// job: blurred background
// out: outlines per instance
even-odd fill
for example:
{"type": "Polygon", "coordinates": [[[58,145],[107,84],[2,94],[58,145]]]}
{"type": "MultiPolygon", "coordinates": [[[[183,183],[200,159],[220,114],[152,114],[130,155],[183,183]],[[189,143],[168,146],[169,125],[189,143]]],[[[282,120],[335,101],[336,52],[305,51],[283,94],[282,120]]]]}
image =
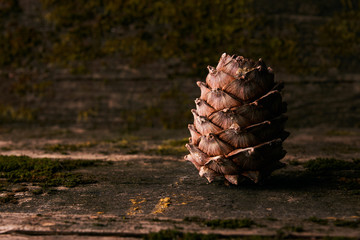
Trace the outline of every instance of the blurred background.
{"type": "Polygon", "coordinates": [[[360,128],[360,0],[299,0],[289,1],[249,0],[177,1],[155,0],[151,1],[133,0],[0,0],[0,125],[16,128],[48,127],[55,126],[91,129],[113,129],[119,132],[129,132],[144,129],[181,129],[187,132],[187,124],[193,120],[190,109],[195,107],[193,100],[201,94],[195,82],[206,78],[208,65],[215,66],[223,52],[240,55],[255,59],[261,58],[274,69],[276,79],[285,82],[284,98],[288,102],[289,128],[308,128],[322,126],[333,128],[360,128]]]}

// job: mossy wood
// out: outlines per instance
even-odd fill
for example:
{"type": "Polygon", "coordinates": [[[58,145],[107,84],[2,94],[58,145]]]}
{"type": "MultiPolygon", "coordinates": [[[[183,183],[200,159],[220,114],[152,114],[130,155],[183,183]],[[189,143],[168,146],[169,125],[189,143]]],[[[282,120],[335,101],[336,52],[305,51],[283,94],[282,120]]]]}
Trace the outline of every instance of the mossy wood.
{"type": "Polygon", "coordinates": [[[195,100],[196,108],[191,111],[194,117],[194,123],[188,125],[191,136],[186,147],[190,153],[184,158],[192,163],[199,171],[200,176],[205,178],[211,183],[216,176],[224,176],[227,182],[237,185],[246,178],[250,179],[256,183],[270,175],[274,170],[284,166],[280,161],[286,153],[282,146],[282,142],[288,137],[289,133],[284,130],[284,125],[287,119],[285,115],[286,109],[286,104],[283,100],[280,92],[284,85],[280,82],[275,82],[273,70],[265,65],[264,61],[260,58],[257,62],[240,56],[231,56],[224,53],[221,57],[217,67],[208,67],[209,73],[206,78],[205,82],[196,82],[201,91],[200,97],[195,100]]]}

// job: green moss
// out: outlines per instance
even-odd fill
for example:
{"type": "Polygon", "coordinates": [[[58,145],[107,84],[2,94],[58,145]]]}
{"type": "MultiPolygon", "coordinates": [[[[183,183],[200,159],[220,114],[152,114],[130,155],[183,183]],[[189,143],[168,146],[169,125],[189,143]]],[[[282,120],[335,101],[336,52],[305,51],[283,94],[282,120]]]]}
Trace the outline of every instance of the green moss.
{"type": "Polygon", "coordinates": [[[84,167],[94,166],[98,161],[72,160],[55,160],[44,158],[39,159],[35,158],[31,158],[24,156],[4,156],[0,155],[0,177],[5,178],[8,183],[16,183],[29,182],[34,183],[45,188],[59,186],[73,187],[82,184],[95,182],[93,180],[85,177],[84,175],[70,172],[72,170],[84,167]]]}
{"type": "Polygon", "coordinates": [[[185,144],[189,141],[188,138],[185,138],[181,139],[172,139],[163,141],[163,143],[155,148],[147,150],[146,152],[151,154],[164,155],[182,155],[186,154],[187,151],[185,147],[185,144]]]}
{"type": "Polygon", "coordinates": [[[253,220],[245,218],[243,219],[222,219],[208,220],[204,221],[205,225],[214,228],[227,228],[225,229],[247,228],[251,227],[251,226],[256,224],[253,220]]]}
{"type": "Polygon", "coordinates": [[[299,226],[286,226],[282,228],[284,229],[291,232],[302,232],[304,231],[303,227],[299,226]]]}
{"type": "MultiPolygon", "coordinates": [[[[106,55],[120,54],[129,58],[135,65],[159,59],[180,58],[190,67],[197,71],[200,67],[217,61],[220,52],[239,52],[248,56],[257,57],[261,56],[279,68],[283,68],[293,73],[313,74],[318,73],[330,66],[336,66],[341,63],[340,58],[348,60],[354,59],[358,52],[355,42],[356,37],[359,33],[358,25],[356,20],[359,12],[357,7],[336,6],[336,11],[330,11],[334,16],[327,16],[329,21],[323,21],[319,24],[310,25],[305,21],[288,21],[284,13],[288,13],[290,6],[281,2],[272,5],[270,10],[264,9],[259,10],[257,5],[265,5],[251,0],[235,1],[199,1],[195,2],[188,0],[181,3],[157,1],[145,2],[130,0],[120,2],[106,1],[105,2],[80,0],[75,2],[42,0],[44,9],[47,14],[43,17],[61,33],[55,39],[50,56],[51,61],[67,65],[79,61],[86,62],[92,59],[106,55]],[[329,56],[327,61],[313,61],[322,54],[329,56]],[[336,40],[330,36],[339,36],[336,40]],[[317,39],[313,41],[303,41],[310,39],[317,39]],[[312,50],[318,47],[318,51],[312,50]]],[[[313,9],[324,7],[319,4],[312,2],[313,9]]]]}
{"type": "Polygon", "coordinates": [[[321,45],[324,47],[324,52],[325,56],[340,56],[331,63],[335,67],[346,68],[346,64],[349,70],[356,65],[352,61],[353,58],[359,54],[359,49],[356,40],[359,36],[360,32],[360,28],[359,21],[360,15],[359,6],[353,5],[355,6],[344,6],[345,10],[335,13],[333,17],[325,24],[319,28],[319,37],[321,45]],[[335,38],[330,36],[338,36],[335,38]]]}
{"type": "Polygon", "coordinates": [[[38,74],[34,73],[19,73],[15,74],[11,74],[11,77],[8,76],[9,80],[13,81],[12,82],[9,91],[19,97],[26,97],[24,96],[30,95],[40,97],[47,95],[49,92],[50,87],[53,85],[53,82],[49,80],[40,80],[36,78],[38,78],[38,74]]]}
{"type": "Polygon", "coordinates": [[[325,236],[325,237],[321,239],[326,240],[356,240],[356,238],[344,237],[335,237],[325,236]]]}
{"type": "Polygon", "coordinates": [[[132,141],[131,141],[127,139],[121,139],[115,142],[114,143],[114,147],[119,148],[128,148],[132,146],[133,145],[132,141]]]}
{"type": "Polygon", "coordinates": [[[351,136],[357,134],[355,133],[350,131],[342,130],[334,129],[329,131],[328,132],[327,130],[326,135],[331,136],[351,136]]]}
{"type": "Polygon", "coordinates": [[[359,220],[347,221],[349,220],[335,220],[334,223],[334,225],[338,227],[342,227],[357,228],[359,226],[360,222],[359,220]]]}
{"type": "Polygon", "coordinates": [[[209,235],[193,233],[184,233],[177,230],[167,229],[169,230],[162,230],[158,232],[154,233],[149,233],[148,235],[144,236],[144,239],[149,240],[171,240],[175,239],[188,240],[208,240],[217,239],[219,238],[214,235],[209,235]]]}
{"type": "Polygon", "coordinates": [[[77,121],[80,122],[86,122],[93,117],[96,117],[98,114],[98,110],[94,108],[90,108],[90,109],[79,111],[77,117],[77,121]]]}
{"type": "Polygon", "coordinates": [[[201,218],[197,216],[194,216],[190,217],[185,217],[183,221],[188,222],[193,222],[203,224],[209,227],[216,228],[232,229],[243,228],[249,228],[254,225],[259,226],[259,224],[257,224],[252,220],[247,218],[241,219],[220,219],[208,220],[201,218]]]}
{"type": "Polygon", "coordinates": [[[307,171],[304,173],[309,179],[313,177],[313,181],[319,181],[325,183],[329,186],[332,186],[347,192],[349,194],[356,195],[360,188],[360,180],[359,176],[360,166],[360,159],[354,159],[351,161],[347,161],[331,158],[317,158],[306,162],[303,165],[307,171]]]}
{"type": "Polygon", "coordinates": [[[203,222],[204,220],[204,219],[197,216],[192,216],[190,217],[186,217],[182,220],[184,221],[187,222],[203,222]]]}
{"type": "MultiPolygon", "coordinates": [[[[117,139],[113,139],[105,141],[106,142],[102,144],[105,144],[110,145],[110,148],[115,150],[121,150],[121,151],[126,153],[127,154],[135,154],[139,152],[139,148],[141,148],[141,143],[140,145],[139,141],[143,140],[137,136],[131,135],[121,134],[123,135],[121,138],[117,139]]],[[[103,152],[103,154],[109,154],[109,152],[103,152]]]]}
{"type": "Polygon", "coordinates": [[[289,165],[296,166],[301,165],[301,163],[297,160],[290,160],[289,163],[289,165]]]}
{"type": "Polygon", "coordinates": [[[42,8],[39,12],[44,14],[23,21],[21,5],[18,0],[8,0],[0,5],[0,19],[4,22],[0,28],[4,34],[0,35],[0,66],[27,66],[26,63],[34,61],[40,63],[54,63],[60,66],[69,68],[71,73],[78,74],[88,73],[91,60],[114,56],[127,59],[133,64],[138,65],[160,59],[179,59],[188,67],[193,69],[195,74],[206,73],[204,66],[217,62],[219,56],[222,52],[239,53],[253,58],[262,57],[277,69],[282,69],[292,73],[305,74],[323,74],[330,67],[339,67],[343,70],[351,70],[357,63],[356,59],[360,52],[356,43],[360,32],[359,15],[359,5],[353,1],[339,1],[333,0],[326,3],[310,1],[296,1],[291,4],[281,0],[271,4],[266,1],[243,0],[239,1],[195,1],[187,0],[181,2],[156,0],[143,2],[135,0],[117,1],[107,1],[89,0],[67,1],[41,0],[42,8]],[[302,16],[314,17],[314,20],[303,20],[302,16]],[[303,12],[311,5],[312,12],[303,12]],[[33,28],[27,26],[38,26],[33,28]]]}
{"type": "Polygon", "coordinates": [[[307,219],[308,221],[322,225],[326,225],[328,224],[328,220],[315,217],[314,215],[313,217],[311,217],[307,219]]]}
{"type": "Polygon", "coordinates": [[[353,195],[360,195],[360,189],[356,189],[352,190],[349,190],[349,193],[353,195]]]}
{"type": "Polygon", "coordinates": [[[189,139],[187,138],[184,138],[180,139],[173,139],[167,140],[166,139],[165,144],[173,147],[181,147],[185,145],[187,142],[188,144],[189,139]]]}
{"type": "Polygon", "coordinates": [[[41,45],[41,33],[39,33],[37,29],[23,26],[15,25],[10,28],[5,30],[3,34],[0,35],[0,66],[6,67],[4,66],[20,67],[25,64],[29,64],[32,59],[26,56],[31,56],[38,59],[38,50],[37,46],[41,45]]]}
{"type": "Polygon", "coordinates": [[[93,223],[93,226],[98,227],[106,227],[107,225],[108,224],[100,223],[93,223]]]}
{"type": "Polygon", "coordinates": [[[317,158],[304,163],[303,165],[308,171],[313,172],[335,171],[342,170],[360,170],[360,160],[356,159],[352,161],[345,161],[332,158],[317,158]]]}
{"type": "Polygon", "coordinates": [[[9,122],[31,122],[36,119],[36,110],[34,109],[28,108],[22,105],[14,107],[15,106],[7,105],[1,105],[0,103],[0,123],[9,122]]]}
{"type": "MultiPolygon", "coordinates": [[[[175,239],[184,240],[195,240],[222,239],[226,239],[231,238],[229,239],[254,240],[263,240],[286,239],[292,239],[294,236],[288,236],[279,229],[276,236],[265,236],[257,235],[247,236],[231,237],[227,237],[223,235],[215,235],[209,234],[211,235],[192,233],[185,233],[178,230],[172,229],[166,229],[168,230],[163,230],[156,232],[151,233],[144,236],[144,239],[151,240],[171,240],[175,239]]],[[[331,237],[328,236],[317,239],[328,240],[355,240],[355,238],[341,237],[331,237]]],[[[296,232],[302,232],[298,230],[303,228],[295,228],[299,231],[296,232]]]]}
{"type": "Polygon", "coordinates": [[[219,3],[215,2],[201,1],[197,3],[186,1],[181,3],[157,1],[151,2],[141,2],[132,0],[116,3],[112,1],[108,2],[88,1],[81,0],[73,2],[41,0],[46,13],[45,18],[59,30],[65,30],[66,34],[62,34],[55,39],[50,56],[51,61],[66,64],[76,61],[87,61],[102,55],[110,55],[118,53],[130,57],[134,64],[152,61],[153,59],[178,57],[186,60],[195,67],[205,62],[209,63],[209,58],[218,59],[218,53],[210,48],[222,45],[229,45],[228,49],[232,51],[235,47],[231,40],[234,36],[238,42],[247,38],[240,33],[245,29],[249,30],[255,28],[252,24],[255,18],[249,16],[252,0],[245,0],[236,2],[228,1],[219,3]],[[204,54],[200,56],[193,54],[205,41],[207,46],[203,48],[204,54]],[[217,22],[226,13],[228,20],[225,25],[217,22]],[[113,30],[122,32],[121,36],[112,33],[113,30]],[[209,9],[213,14],[208,15],[209,9]],[[195,34],[188,34],[189,30],[195,34]],[[193,22],[199,22],[195,26],[193,22]],[[189,50],[184,52],[184,48],[189,50]]]}
{"type": "Polygon", "coordinates": [[[7,74],[4,74],[1,76],[2,82],[6,84],[2,86],[6,89],[7,94],[3,96],[3,100],[8,99],[4,103],[0,104],[0,122],[9,123],[19,122],[22,123],[31,123],[35,122],[38,118],[39,114],[39,107],[34,106],[34,102],[39,102],[53,94],[51,87],[53,82],[49,80],[40,79],[37,71],[28,72],[26,71],[21,71],[19,72],[11,72],[7,74]],[[29,98],[31,100],[29,103],[29,98]]]}

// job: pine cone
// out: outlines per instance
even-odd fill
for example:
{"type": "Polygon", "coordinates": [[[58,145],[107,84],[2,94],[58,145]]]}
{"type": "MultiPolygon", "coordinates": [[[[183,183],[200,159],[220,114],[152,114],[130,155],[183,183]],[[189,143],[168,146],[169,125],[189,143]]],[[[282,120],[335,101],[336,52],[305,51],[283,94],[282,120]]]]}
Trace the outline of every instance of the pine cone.
{"type": "Polygon", "coordinates": [[[289,133],[283,130],[287,117],[282,114],[286,112],[286,103],[282,101],[281,90],[284,84],[274,82],[274,75],[271,67],[267,68],[262,59],[257,62],[240,56],[229,56],[224,52],[216,68],[208,66],[209,72],[206,78],[206,82],[196,82],[201,91],[200,98],[195,99],[196,109],[191,110],[194,117],[194,123],[188,125],[191,136],[186,147],[190,153],[184,157],[199,170],[199,175],[206,178],[210,183],[218,176],[224,176],[227,181],[236,185],[247,178],[257,183],[267,177],[276,169],[280,168],[284,165],[279,161],[285,156],[286,152],[282,147],[282,142],[288,137],[289,133]]]}

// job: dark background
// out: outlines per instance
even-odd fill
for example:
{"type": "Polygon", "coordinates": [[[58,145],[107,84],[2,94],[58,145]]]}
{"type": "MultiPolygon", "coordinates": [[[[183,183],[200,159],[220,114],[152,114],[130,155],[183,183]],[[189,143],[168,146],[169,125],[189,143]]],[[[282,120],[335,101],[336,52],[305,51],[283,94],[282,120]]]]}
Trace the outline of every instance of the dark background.
{"type": "Polygon", "coordinates": [[[289,103],[289,128],[314,127],[322,125],[341,127],[360,127],[360,63],[360,17],[359,0],[318,0],[270,1],[266,0],[218,1],[155,1],[129,0],[125,1],[97,0],[0,0],[0,124],[23,126],[78,126],[86,128],[111,128],[130,131],[146,128],[173,129],[185,129],[191,118],[190,109],[194,107],[193,100],[200,94],[195,81],[205,79],[208,65],[215,65],[223,52],[240,55],[254,59],[261,58],[274,69],[276,78],[286,83],[284,97],[289,103]]]}

